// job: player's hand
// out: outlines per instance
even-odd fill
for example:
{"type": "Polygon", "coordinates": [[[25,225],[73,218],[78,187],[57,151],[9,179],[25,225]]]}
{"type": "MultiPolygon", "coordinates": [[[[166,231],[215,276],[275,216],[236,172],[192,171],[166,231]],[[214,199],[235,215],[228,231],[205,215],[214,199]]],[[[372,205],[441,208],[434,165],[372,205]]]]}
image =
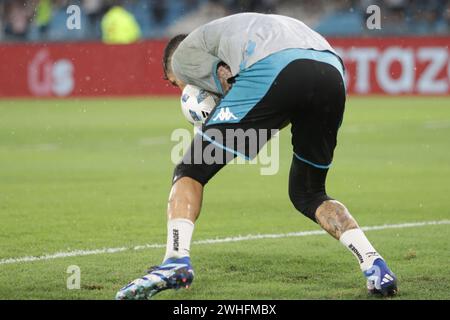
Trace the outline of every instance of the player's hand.
{"type": "Polygon", "coordinates": [[[228,81],[229,78],[232,78],[232,74],[229,66],[225,64],[220,64],[217,69],[217,72],[218,78],[221,84],[224,94],[224,95],[230,90],[232,86],[228,81]]]}

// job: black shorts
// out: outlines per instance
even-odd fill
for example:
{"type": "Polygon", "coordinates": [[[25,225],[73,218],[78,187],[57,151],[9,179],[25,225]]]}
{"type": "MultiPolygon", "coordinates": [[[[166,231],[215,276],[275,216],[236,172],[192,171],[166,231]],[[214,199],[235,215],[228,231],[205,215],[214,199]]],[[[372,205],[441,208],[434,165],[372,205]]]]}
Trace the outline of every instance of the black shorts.
{"type": "MultiPolygon", "coordinates": [[[[231,90],[211,113],[202,129],[202,134],[197,134],[190,148],[175,171],[174,181],[183,176],[188,176],[198,181],[204,185],[228,162],[238,155],[252,160],[273,133],[291,123],[293,152],[296,158],[316,168],[327,169],[331,164],[337,140],[337,133],[343,118],[346,94],[342,73],[334,66],[328,63],[309,59],[296,59],[286,64],[267,85],[268,89],[252,92],[252,81],[261,81],[262,77],[257,78],[258,70],[250,77],[238,75],[231,90]],[[204,150],[213,155],[214,161],[202,158],[204,150]],[[237,133],[244,133],[244,139],[239,138],[237,133]]],[[[261,67],[263,73],[265,66],[261,67]]]]}

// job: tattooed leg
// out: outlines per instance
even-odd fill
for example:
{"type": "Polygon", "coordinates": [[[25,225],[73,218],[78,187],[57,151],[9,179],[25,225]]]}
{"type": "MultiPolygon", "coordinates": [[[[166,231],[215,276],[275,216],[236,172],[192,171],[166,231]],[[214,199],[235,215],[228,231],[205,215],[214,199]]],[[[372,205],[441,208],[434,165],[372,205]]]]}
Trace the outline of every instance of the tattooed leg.
{"type": "Polygon", "coordinates": [[[327,200],[320,205],[316,211],[316,219],[320,226],[331,235],[335,238],[339,240],[341,236],[345,231],[359,228],[357,223],[343,204],[335,200],[327,200]]]}
{"type": "Polygon", "coordinates": [[[394,295],[398,292],[397,283],[397,279],[394,273],[389,269],[384,260],[371,244],[345,206],[340,202],[333,200],[327,200],[322,203],[316,211],[316,219],[322,228],[348,248],[358,261],[361,269],[367,280],[367,288],[369,293],[380,294],[384,296],[390,296],[394,295]]]}

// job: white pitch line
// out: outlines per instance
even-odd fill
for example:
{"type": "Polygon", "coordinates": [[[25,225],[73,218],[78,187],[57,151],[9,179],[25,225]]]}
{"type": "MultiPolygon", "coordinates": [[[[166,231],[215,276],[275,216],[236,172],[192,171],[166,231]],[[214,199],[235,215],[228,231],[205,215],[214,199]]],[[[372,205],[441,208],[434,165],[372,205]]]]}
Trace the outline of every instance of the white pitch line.
{"type": "MultiPolygon", "coordinates": [[[[5,258],[0,260],[0,265],[50,260],[61,258],[84,256],[90,255],[107,254],[128,251],[135,251],[158,248],[165,248],[167,244],[147,244],[131,247],[126,247],[106,248],[90,250],[77,250],[66,252],[59,252],[51,254],[39,256],[29,256],[14,258],[5,258]]],[[[194,245],[213,244],[235,242],[264,239],[273,239],[293,237],[300,237],[326,234],[326,232],[322,230],[310,230],[312,231],[307,231],[273,234],[261,234],[229,237],[212,239],[198,240],[193,242],[194,245]]],[[[431,221],[415,222],[396,224],[387,224],[383,225],[362,227],[361,229],[365,231],[392,229],[399,229],[415,227],[420,227],[434,225],[446,225],[450,224],[450,220],[440,220],[438,221],[431,221]]]]}

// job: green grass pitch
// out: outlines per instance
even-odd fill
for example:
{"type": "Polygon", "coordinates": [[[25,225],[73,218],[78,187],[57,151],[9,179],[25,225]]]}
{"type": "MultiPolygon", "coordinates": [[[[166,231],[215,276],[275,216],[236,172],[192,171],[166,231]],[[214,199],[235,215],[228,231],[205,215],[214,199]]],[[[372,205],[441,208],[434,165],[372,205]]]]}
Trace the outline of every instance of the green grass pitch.
{"type": "MultiPolygon", "coordinates": [[[[170,140],[170,134],[177,127],[191,128],[181,115],[178,99],[169,98],[111,99],[84,100],[0,100],[0,260],[80,250],[125,247],[165,242],[166,232],[165,212],[173,165],[170,160],[170,152],[175,143],[170,140]]],[[[328,177],[328,193],[345,203],[362,226],[445,220],[450,220],[450,98],[420,97],[383,98],[363,98],[349,97],[333,165],[328,177]]],[[[327,235],[195,245],[191,249],[196,278],[190,290],[165,291],[156,299],[366,299],[365,282],[354,257],[340,244],[327,235]]],[[[281,132],[280,171],[276,176],[261,176],[257,165],[235,165],[224,168],[207,186],[201,215],[195,230],[194,240],[209,239],[251,234],[275,234],[320,229],[294,210],[287,196],[287,182],[291,153],[289,128],[281,132]]],[[[0,264],[0,299],[113,299],[117,290],[131,280],[142,275],[148,266],[161,263],[164,248],[150,248],[143,250],[69,257],[41,261],[0,264]],[[67,269],[71,264],[81,267],[81,290],[66,289],[67,269]]],[[[370,231],[366,234],[399,277],[400,289],[397,299],[450,299],[450,224],[370,231]]]]}

